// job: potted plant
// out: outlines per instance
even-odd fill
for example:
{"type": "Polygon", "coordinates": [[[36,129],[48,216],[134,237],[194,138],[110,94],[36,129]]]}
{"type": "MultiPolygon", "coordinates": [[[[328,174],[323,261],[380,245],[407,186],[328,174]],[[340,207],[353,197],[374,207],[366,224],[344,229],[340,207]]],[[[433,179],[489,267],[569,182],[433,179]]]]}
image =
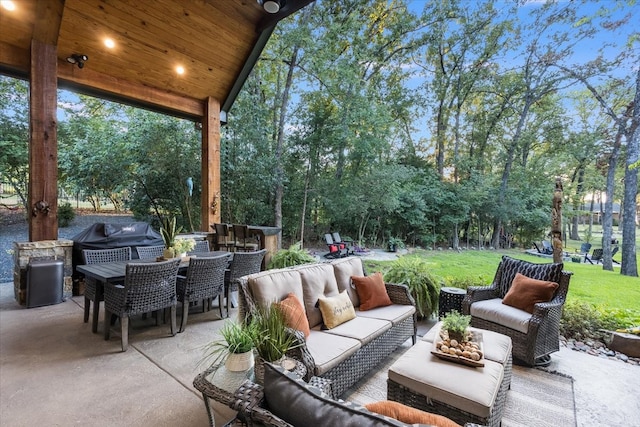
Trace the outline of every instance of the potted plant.
{"type": "Polygon", "coordinates": [[[440,279],[436,278],[430,271],[429,264],[422,259],[414,257],[408,257],[404,256],[395,261],[389,270],[384,275],[385,282],[392,283],[403,284],[407,286],[416,302],[416,308],[420,317],[429,318],[437,309],[440,290],[440,279]]]}
{"type": "Polygon", "coordinates": [[[282,364],[288,351],[300,346],[296,337],[288,327],[286,321],[284,313],[274,305],[272,307],[260,308],[252,314],[252,318],[251,322],[255,326],[254,345],[255,350],[258,356],[254,369],[256,379],[259,384],[263,384],[264,374],[264,361],[268,362],[282,364]]]}
{"type": "Polygon", "coordinates": [[[576,255],[572,255],[571,257],[571,261],[575,263],[580,263],[582,258],[581,257],[581,256],[576,255]]]}
{"type": "Polygon", "coordinates": [[[163,252],[163,257],[166,259],[173,258],[177,255],[174,247],[176,235],[181,231],[181,227],[176,229],[176,218],[172,217],[171,219],[167,218],[162,218],[161,236],[163,240],[165,248],[163,252]]]}
{"type": "Polygon", "coordinates": [[[213,359],[211,363],[215,364],[224,362],[227,369],[235,372],[246,371],[254,366],[254,343],[256,339],[255,335],[257,330],[253,322],[238,323],[233,321],[227,321],[219,331],[222,339],[213,342],[207,347],[209,355],[205,358],[209,360],[213,359]]]}
{"type": "Polygon", "coordinates": [[[315,258],[302,248],[300,242],[299,242],[292,245],[287,249],[278,250],[272,257],[268,265],[268,269],[284,268],[297,265],[313,263],[316,262],[315,258]]]}
{"type": "Polygon", "coordinates": [[[459,343],[465,341],[467,329],[469,327],[471,319],[471,315],[466,315],[460,314],[457,310],[453,310],[447,314],[446,314],[442,321],[442,329],[447,330],[450,341],[456,339],[459,343]]]}

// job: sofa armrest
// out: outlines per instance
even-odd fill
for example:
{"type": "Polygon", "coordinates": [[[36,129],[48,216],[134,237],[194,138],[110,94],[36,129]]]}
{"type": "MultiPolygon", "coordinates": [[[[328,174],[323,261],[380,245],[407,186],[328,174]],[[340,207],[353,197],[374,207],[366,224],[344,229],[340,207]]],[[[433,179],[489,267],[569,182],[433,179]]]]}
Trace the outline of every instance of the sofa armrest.
{"type": "Polygon", "coordinates": [[[385,283],[386,290],[392,303],[402,305],[411,305],[415,306],[415,301],[406,285],[401,284],[385,283]]]}
{"type": "Polygon", "coordinates": [[[485,286],[467,287],[467,294],[464,299],[462,304],[462,308],[463,314],[470,314],[470,306],[475,302],[496,298],[496,294],[497,288],[495,284],[491,284],[490,286],[485,286]]]}
{"type": "Polygon", "coordinates": [[[295,336],[297,343],[295,347],[287,352],[287,356],[301,362],[306,367],[306,374],[303,379],[308,382],[315,374],[315,360],[308,350],[304,334],[300,331],[289,328],[287,328],[287,331],[295,336]]]}

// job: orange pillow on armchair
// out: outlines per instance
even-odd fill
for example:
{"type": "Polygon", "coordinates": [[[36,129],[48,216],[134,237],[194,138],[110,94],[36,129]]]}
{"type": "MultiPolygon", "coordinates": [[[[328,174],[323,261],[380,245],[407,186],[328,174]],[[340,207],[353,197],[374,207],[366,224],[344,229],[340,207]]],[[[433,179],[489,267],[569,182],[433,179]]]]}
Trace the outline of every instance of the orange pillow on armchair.
{"type": "Polygon", "coordinates": [[[535,303],[548,302],[552,299],[559,284],[555,282],[532,279],[517,272],[509,290],[503,299],[502,303],[528,312],[533,313],[535,303]]]}

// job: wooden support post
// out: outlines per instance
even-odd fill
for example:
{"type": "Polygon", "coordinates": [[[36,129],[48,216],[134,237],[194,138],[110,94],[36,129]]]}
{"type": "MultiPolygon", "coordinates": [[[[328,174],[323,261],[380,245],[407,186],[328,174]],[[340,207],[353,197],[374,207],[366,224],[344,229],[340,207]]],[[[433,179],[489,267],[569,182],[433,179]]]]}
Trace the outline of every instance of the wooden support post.
{"type": "Polygon", "coordinates": [[[553,197],[552,214],[552,225],[551,234],[553,250],[553,259],[554,263],[563,263],[562,223],[562,213],[563,187],[561,178],[556,178],[556,179],[553,197]]]}
{"type": "Polygon", "coordinates": [[[42,42],[34,39],[31,45],[30,90],[30,125],[28,205],[31,210],[29,214],[29,241],[56,240],[58,236],[57,211],[57,179],[58,171],[57,116],[57,49],[55,45],[42,42]]]}
{"type": "Polygon", "coordinates": [[[220,222],[220,117],[220,103],[216,100],[209,97],[206,102],[202,126],[202,146],[201,167],[202,183],[201,206],[201,231],[210,231],[210,225],[216,222],[220,222]]]}

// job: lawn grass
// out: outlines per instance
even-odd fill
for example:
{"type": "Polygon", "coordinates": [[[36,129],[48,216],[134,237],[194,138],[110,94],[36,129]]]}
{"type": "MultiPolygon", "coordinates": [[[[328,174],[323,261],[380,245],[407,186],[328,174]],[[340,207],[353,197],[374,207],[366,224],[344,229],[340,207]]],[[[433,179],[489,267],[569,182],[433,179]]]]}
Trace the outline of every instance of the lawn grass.
{"type": "MultiPolygon", "coordinates": [[[[619,267],[615,267],[613,272],[603,270],[601,265],[581,264],[569,262],[565,264],[565,269],[574,273],[570,282],[568,297],[568,301],[586,302],[602,308],[606,311],[625,311],[634,324],[640,324],[640,278],[624,276],[619,273],[619,267]]],[[[550,260],[526,254],[522,250],[500,251],[484,251],[468,250],[460,252],[447,250],[435,251],[415,250],[412,254],[404,256],[417,256],[425,259],[432,267],[434,274],[441,278],[444,286],[464,287],[474,285],[487,285],[491,283],[502,255],[508,255],[512,257],[536,263],[550,262],[550,260]]],[[[380,271],[385,272],[393,261],[364,261],[368,272],[380,271]]]]}

